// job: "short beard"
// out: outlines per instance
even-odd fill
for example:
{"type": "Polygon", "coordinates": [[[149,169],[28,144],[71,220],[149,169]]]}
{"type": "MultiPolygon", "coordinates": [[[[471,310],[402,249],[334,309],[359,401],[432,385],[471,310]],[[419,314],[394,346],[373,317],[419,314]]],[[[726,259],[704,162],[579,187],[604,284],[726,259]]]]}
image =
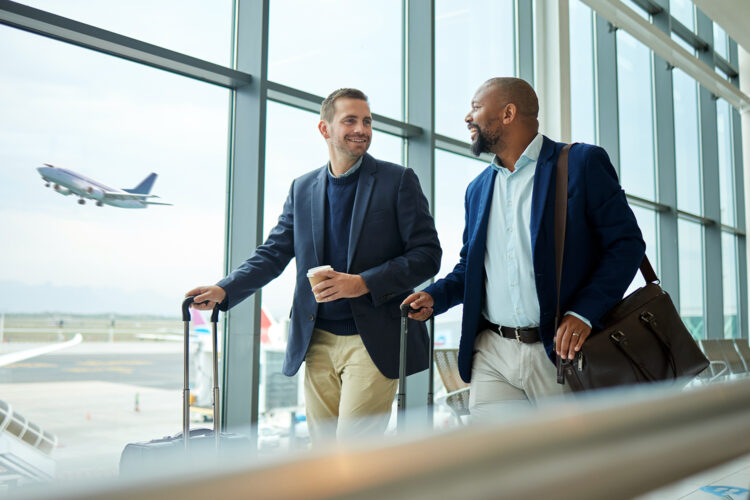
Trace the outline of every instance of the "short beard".
{"type": "Polygon", "coordinates": [[[476,138],[471,144],[470,148],[472,153],[477,157],[486,152],[489,153],[497,141],[497,138],[489,138],[484,134],[480,128],[475,126],[476,134],[476,138]]]}

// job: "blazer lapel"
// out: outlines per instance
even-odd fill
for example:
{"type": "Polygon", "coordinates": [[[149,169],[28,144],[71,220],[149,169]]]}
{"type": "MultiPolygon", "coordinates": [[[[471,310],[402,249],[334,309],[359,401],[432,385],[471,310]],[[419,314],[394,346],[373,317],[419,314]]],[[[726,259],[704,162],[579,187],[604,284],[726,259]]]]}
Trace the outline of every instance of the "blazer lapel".
{"type": "Polygon", "coordinates": [[[312,237],[317,266],[321,265],[324,255],[325,223],[325,206],[327,182],[327,166],[324,166],[314,180],[312,185],[311,204],[311,221],[312,237]]]}
{"type": "Polygon", "coordinates": [[[355,197],[351,220],[348,248],[347,263],[347,272],[351,266],[355,251],[361,232],[362,227],[374,186],[376,169],[374,160],[369,154],[365,154],[360,169],[357,189],[355,197]]]}
{"type": "Polygon", "coordinates": [[[543,145],[538,159],[535,173],[532,200],[530,226],[532,255],[536,255],[536,245],[539,234],[543,224],[544,210],[548,200],[550,191],[550,185],[554,183],[556,176],[555,149],[556,151],[555,143],[544,135],[543,140],[543,145]]]}
{"type": "MultiPolygon", "coordinates": [[[[497,172],[491,165],[488,169],[490,170],[489,181],[482,185],[479,197],[478,213],[480,218],[477,230],[474,236],[474,248],[481,249],[482,253],[486,251],[486,241],[489,215],[497,172]]],[[[482,263],[485,261],[482,258],[482,263]]]]}

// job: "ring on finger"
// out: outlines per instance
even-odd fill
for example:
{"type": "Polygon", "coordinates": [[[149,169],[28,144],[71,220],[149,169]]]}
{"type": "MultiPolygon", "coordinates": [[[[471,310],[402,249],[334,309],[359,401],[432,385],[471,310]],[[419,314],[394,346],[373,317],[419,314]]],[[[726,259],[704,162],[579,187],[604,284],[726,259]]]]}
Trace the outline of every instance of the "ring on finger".
{"type": "Polygon", "coordinates": [[[572,332],[571,335],[577,337],[581,336],[580,335],[580,334],[576,332],[572,332]]]}

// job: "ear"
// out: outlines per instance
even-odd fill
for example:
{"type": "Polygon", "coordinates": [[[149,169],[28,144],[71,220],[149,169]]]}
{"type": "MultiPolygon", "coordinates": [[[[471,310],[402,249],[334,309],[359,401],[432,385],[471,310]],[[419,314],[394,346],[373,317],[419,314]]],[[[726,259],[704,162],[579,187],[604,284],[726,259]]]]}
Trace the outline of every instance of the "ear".
{"type": "Polygon", "coordinates": [[[326,140],[330,138],[330,135],[328,129],[328,124],[325,120],[321,120],[318,125],[318,129],[321,134],[326,140]]]}
{"type": "Polygon", "coordinates": [[[503,124],[508,124],[512,122],[515,118],[517,114],[517,108],[515,104],[509,103],[504,107],[502,114],[502,118],[503,124]]]}

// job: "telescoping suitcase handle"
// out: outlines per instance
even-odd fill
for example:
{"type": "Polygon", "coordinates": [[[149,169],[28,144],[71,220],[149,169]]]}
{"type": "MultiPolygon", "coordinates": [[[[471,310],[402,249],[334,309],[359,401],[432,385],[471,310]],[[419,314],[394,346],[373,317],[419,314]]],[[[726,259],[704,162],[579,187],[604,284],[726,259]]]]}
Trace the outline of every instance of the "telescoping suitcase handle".
{"type": "MultiPolygon", "coordinates": [[[[184,324],[184,374],[183,397],[183,439],[186,452],[189,447],[189,439],[190,435],[189,428],[190,424],[189,419],[190,395],[189,382],[189,335],[190,313],[190,305],[194,303],[194,296],[187,296],[182,303],[182,317],[184,324]]],[[[212,347],[213,369],[213,395],[212,399],[213,411],[213,431],[215,439],[215,444],[217,451],[220,444],[219,413],[218,362],[217,337],[217,327],[219,312],[218,304],[216,304],[213,309],[210,320],[212,327],[212,347]]]]}
{"type": "MultiPolygon", "coordinates": [[[[405,429],[406,419],[406,364],[407,354],[408,316],[409,312],[418,312],[421,308],[416,310],[411,308],[409,304],[401,304],[400,309],[401,325],[400,336],[399,383],[397,397],[397,428],[400,432],[405,429]]],[[[435,346],[434,316],[430,318],[429,329],[429,361],[427,405],[428,411],[428,419],[431,424],[433,423],[434,383],[434,344],[435,346]]]]}

